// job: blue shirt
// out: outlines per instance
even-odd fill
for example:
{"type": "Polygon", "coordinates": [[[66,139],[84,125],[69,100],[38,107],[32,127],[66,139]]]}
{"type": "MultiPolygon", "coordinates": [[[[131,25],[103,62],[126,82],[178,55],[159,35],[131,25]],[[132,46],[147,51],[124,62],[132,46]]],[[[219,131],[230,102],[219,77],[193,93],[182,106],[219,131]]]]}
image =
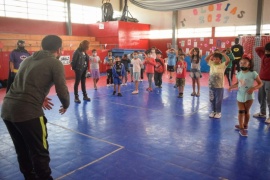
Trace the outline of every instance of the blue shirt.
{"type": "Polygon", "coordinates": [[[249,100],[255,99],[254,96],[254,91],[252,94],[248,94],[247,91],[249,88],[253,87],[254,81],[257,78],[258,74],[256,71],[251,72],[251,71],[244,73],[242,72],[244,71],[241,71],[237,74],[238,84],[237,101],[241,102],[245,102],[249,100]]]}
{"type": "Polygon", "coordinates": [[[168,64],[170,66],[175,66],[176,62],[176,53],[169,53],[171,52],[167,53],[168,59],[167,65],[168,64]]]}

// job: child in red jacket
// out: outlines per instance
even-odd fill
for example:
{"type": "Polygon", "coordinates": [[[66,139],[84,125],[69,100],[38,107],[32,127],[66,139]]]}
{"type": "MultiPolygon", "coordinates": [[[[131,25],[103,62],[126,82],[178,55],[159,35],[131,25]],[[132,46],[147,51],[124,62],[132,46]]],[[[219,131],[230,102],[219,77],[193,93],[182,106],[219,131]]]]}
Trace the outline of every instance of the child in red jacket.
{"type": "Polygon", "coordinates": [[[152,88],[152,81],[154,73],[154,69],[156,64],[155,59],[151,57],[151,53],[150,51],[146,51],[146,57],[144,62],[146,75],[147,75],[149,86],[146,90],[151,92],[153,91],[152,88]]]}
{"type": "Polygon", "coordinates": [[[176,78],[176,85],[178,88],[179,93],[178,98],[182,98],[183,97],[183,93],[185,85],[185,81],[187,68],[187,64],[184,59],[185,59],[185,54],[180,54],[179,56],[179,60],[177,62],[175,66],[176,78]]]}

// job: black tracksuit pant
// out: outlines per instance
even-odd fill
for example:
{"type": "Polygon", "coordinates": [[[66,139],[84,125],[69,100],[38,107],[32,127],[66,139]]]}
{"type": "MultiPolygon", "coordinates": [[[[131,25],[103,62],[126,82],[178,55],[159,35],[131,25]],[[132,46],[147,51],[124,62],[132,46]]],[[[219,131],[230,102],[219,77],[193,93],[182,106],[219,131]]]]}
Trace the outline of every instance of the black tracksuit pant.
{"type": "Polygon", "coordinates": [[[50,158],[48,148],[49,148],[47,140],[47,128],[46,126],[47,120],[45,116],[22,122],[16,122],[16,123],[4,120],[4,124],[5,123],[14,144],[20,169],[26,179],[50,180],[52,179],[51,174],[51,170],[49,166],[50,158]]]}

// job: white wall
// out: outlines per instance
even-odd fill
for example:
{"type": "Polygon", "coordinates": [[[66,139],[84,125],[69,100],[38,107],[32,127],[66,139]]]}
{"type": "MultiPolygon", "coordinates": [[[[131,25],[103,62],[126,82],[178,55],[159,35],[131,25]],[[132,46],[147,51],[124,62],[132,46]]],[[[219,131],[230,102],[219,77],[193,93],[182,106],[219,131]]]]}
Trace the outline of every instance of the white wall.
{"type": "Polygon", "coordinates": [[[204,6],[204,7],[187,10],[183,10],[179,12],[179,19],[180,21],[184,19],[186,19],[185,24],[185,26],[189,28],[206,27],[230,26],[249,25],[255,25],[256,23],[257,5],[257,0],[231,0],[220,3],[220,10],[217,9],[217,4],[214,5],[214,10],[212,11],[209,10],[209,6],[204,6]],[[238,8],[237,9],[235,14],[231,13],[231,12],[234,8],[238,8]],[[212,16],[212,20],[208,21],[208,16],[212,16]],[[243,16],[244,17],[240,18],[239,19],[238,15],[241,15],[241,11],[243,16]],[[225,11],[227,4],[230,4],[228,9],[225,11]],[[194,10],[198,12],[196,16],[194,13],[194,10]]]}

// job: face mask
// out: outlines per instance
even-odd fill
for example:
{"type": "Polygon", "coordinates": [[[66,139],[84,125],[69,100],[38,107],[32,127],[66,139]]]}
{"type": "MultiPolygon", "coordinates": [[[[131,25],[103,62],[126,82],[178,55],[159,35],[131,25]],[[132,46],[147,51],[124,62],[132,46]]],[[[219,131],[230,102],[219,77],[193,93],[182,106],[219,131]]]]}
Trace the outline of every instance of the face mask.
{"type": "Polygon", "coordinates": [[[250,68],[246,67],[240,67],[241,70],[244,71],[248,70],[250,68]]]}
{"type": "Polygon", "coordinates": [[[270,56],[270,54],[265,54],[265,55],[268,59],[270,56]]]}
{"type": "Polygon", "coordinates": [[[93,53],[94,56],[98,55],[96,54],[98,53],[93,53]]]}
{"type": "Polygon", "coordinates": [[[119,61],[116,62],[118,66],[119,65],[122,63],[119,61]]]}
{"type": "Polygon", "coordinates": [[[136,56],[132,56],[135,58],[138,58],[137,54],[136,56]]]}

